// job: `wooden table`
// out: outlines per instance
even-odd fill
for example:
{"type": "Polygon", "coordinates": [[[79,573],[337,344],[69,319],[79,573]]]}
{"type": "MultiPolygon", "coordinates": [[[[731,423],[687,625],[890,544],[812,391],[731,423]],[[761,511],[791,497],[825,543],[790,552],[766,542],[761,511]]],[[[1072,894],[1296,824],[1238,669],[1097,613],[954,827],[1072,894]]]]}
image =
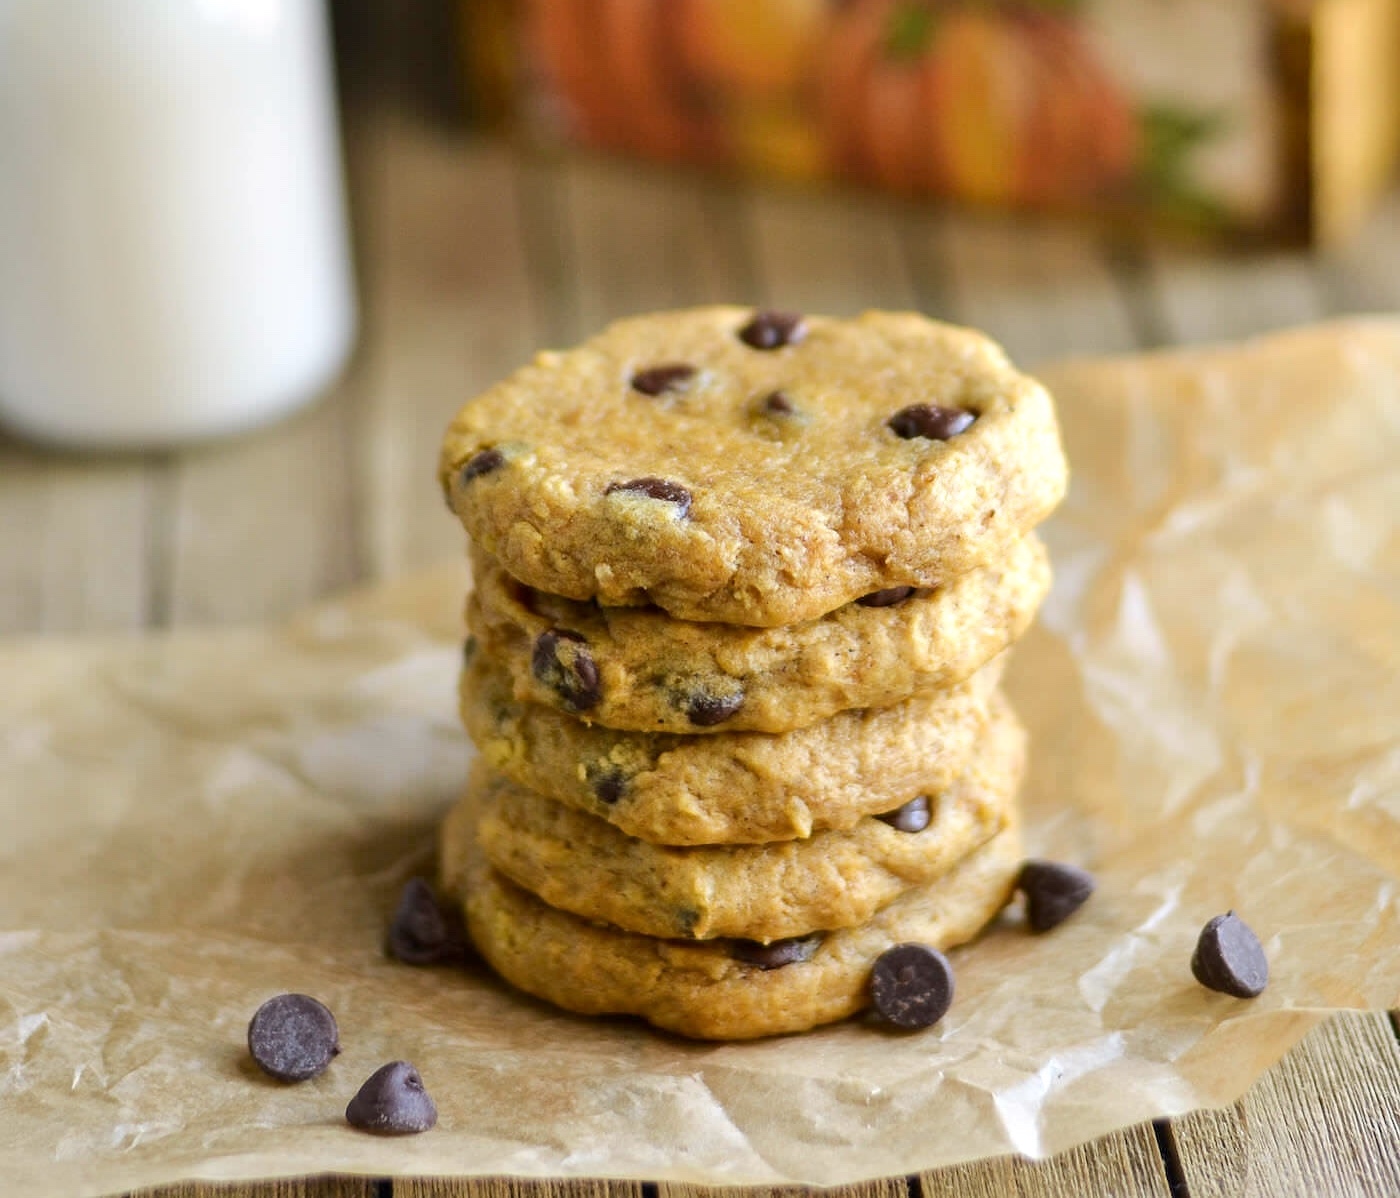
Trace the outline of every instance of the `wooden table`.
{"type": "MultiPolygon", "coordinates": [[[[586,160],[526,161],[499,143],[470,140],[379,109],[352,123],[350,163],[364,305],[363,337],[354,366],[319,406],[271,430],[229,443],[113,460],[76,460],[0,440],[0,632],[117,630],[267,620],[349,584],[391,576],[462,551],[458,530],[443,510],[432,467],[446,419],[467,395],[521,363],[536,346],[571,342],[623,313],[722,299],[841,314],[869,307],[912,307],[989,330],[1026,366],[1054,357],[1241,336],[1345,312],[1400,309],[1400,196],[1345,251],[1314,257],[1300,252],[1228,257],[1155,245],[1127,245],[1076,225],[1026,224],[913,209],[877,200],[764,190],[586,160]]],[[[1041,1195],[1400,1195],[1400,1046],[1392,1019],[1377,1014],[1337,1017],[1318,1030],[1231,1109],[1135,1128],[1046,1163],[1004,1160],[838,1191],[842,1196],[1041,1195]]],[[[682,1198],[688,1187],[625,1184],[327,1181],[186,1191],[203,1195],[604,1196],[682,1198]]]]}

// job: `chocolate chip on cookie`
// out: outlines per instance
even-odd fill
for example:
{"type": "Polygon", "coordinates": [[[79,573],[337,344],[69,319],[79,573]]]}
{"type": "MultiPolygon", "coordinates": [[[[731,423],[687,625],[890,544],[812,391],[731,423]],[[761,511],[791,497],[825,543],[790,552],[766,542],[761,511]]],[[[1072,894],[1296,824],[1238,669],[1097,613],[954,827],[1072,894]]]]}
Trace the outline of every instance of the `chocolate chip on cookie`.
{"type": "Polygon", "coordinates": [[[887,422],[888,427],[898,436],[904,439],[923,438],[941,441],[946,441],[968,429],[976,421],[976,414],[963,409],[953,409],[931,404],[917,404],[905,407],[893,415],[887,422]]]}
{"type": "Polygon", "coordinates": [[[806,335],[806,327],[802,316],[796,313],[766,310],[757,312],[739,331],[738,335],[741,340],[752,348],[760,350],[771,350],[800,343],[806,335]]]}
{"type": "Polygon", "coordinates": [[[605,496],[620,492],[652,499],[676,505],[679,517],[685,517],[690,510],[692,499],[691,493],[683,486],[669,480],[653,477],[644,477],[622,482],[615,482],[608,485],[605,490],[605,496]]]}
{"type": "Polygon", "coordinates": [[[917,589],[912,586],[898,586],[884,589],[862,596],[854,601],[859,605],[874,608],[893,606],[903,602],[912,596],[917,589]]]}
{"type": "Polygon", "coordinates": [[[531,659],[532,672],[537,679],[556,693],[567,708],[575,712],[587,710],[597,705],[601,698],[601,678],[595,661],[584,638],[578,633],[563,629],[552,629],[541,634],[536,640],[531,659]]]}
{"type": "Polygon", "coordinates": [[[877,818],[900,831],[908,833],[918,833],[927,828],[931,820],[931,806],[928,796],[920,794],[895,810],[879,815],[877,818]]]}
{"type": "Polygon", "coordinates": [[[749,940],[734,940],[731,944],[731,954],[735,959],[767,971],[806,961],[814,955],[821,943],[823,937],[819,932],[810,935],[777,940],[767,943],[749,940]]]}
{"type": "Polygon", "coordinates": [[[631,385],[634,390],[651,397],[656,397],[668,392],[682,391],[697,372],[696,367],[686,363],[668,363],[647,368],[634,374],[631,380],[631,385]]]}
{"type": "Polygon", "coordinates": [[[418,1070],[407,1061],[395,1061],[381,1067],[366,1080],[346,1108],[345,1118],[352,1127],[375,1134],[386,1135],[417,1134],[431,1129],[437,1122],[437,1107],[426,1090],[418,1070]]]}
{"type": "Polygon", "coordinates": [[[1095,891],[1094,878],[1086,871],[1073,865],[1041,860],[1029,860],[1023,864],[1016,886],[1025,896],[1027,922],[1033,932],[1041,933],[1056,927],[1081,907],[1095,891]]]}
{"type": "Polygon", "coordinates": [[[1195,979],[1208,988],[1237,998],[1254,998],[1266,988],[1269,977],[1268,959],[1255,933],[1231,911],[1213,918],[1203,928],[1191,960],[1191,969],[1195,979]]]}
{"type": "Polygon", "coordinates": [[[697,726],[708,727],[717,725],[733,717],[742,709],[745,699],[744,692],[740,691],[726,695],[717,695],[705,692],[696,693],[687,697],[684,708],[691,723],[697,726]]]}
{"type": "Polygon", "coordinates": [[[304,994],[288,993],[267,1000],[255,1013],[248,1027],[247,1042],[250,1054],[257,1065],[267,1074],[281,1081],[294,1082],[310,1079],[322,1073],[340,1050],[337,1024],[330,1010],[317,1000],[304,994]]]}
{"type": "Polygon", "coordinates": [[[919,1030],[937,1023],[951,1006],[954,993],[954,975],[948,959],[935,948],[919,943],[903,943],[888,949],[877,958],[871,973],[871,997],[877,1012],[896,1027],[919,1030]]]}
{"type": "Polygon", "coordinates": [[[420,966],[461,962],[469,953],[469,946],[460,912],[454,907],[440,903],[430,884],[423,878],[415,877],[405,884],[389,927],[386,948],[390,956],[406,964],[420,966]]]}
{"type": "Polygon", "coordinates": [[[768,394],[759,404],[759,410],[764,414],[776,416],[784,416],[793,414],[796,409],[791,399],[783,391],[779,390],[768,394]]]}
{"type": "Polygon", "coordinates": [[[599,801],[610,806],[618,802],[626,791],[627,779],[623,771],[615,767],[608,766],[589,772],[589,782],[599,801]]]}
{"type": "Polygon", "coordinates": [[[467,460],[460,470],[460,480],[464,484],[500,468],[505,464],[506,459],[499,449],[483,449],[467,460]]]}

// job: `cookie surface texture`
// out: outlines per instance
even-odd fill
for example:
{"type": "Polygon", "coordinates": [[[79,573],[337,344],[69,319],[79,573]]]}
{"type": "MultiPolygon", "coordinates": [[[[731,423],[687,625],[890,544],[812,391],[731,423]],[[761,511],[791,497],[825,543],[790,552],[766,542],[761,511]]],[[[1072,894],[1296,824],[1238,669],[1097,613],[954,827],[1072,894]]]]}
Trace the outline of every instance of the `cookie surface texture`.
{"type": "Polygon", "coordinates": [[[729,937],[767,942],[862,924],[906,890],[935,881],[1007,826],[1025,765],[1025,736],[1008,706],[999,704],[967,772],[943,793],[927,796],[917,830],[902,830],[896,822],[869,815],[849,831],[824,831],[810,838],[767,845],[676,848],[656,845],[627,836],[605,822],[517,786],[478,762],[468,788],[480,812],[478,836],[487,859],[500,873],[557,909],[655,937],[707,939],[729,937]]]}
{"type": "Polygon", "coordinates": [[[575,350],[548,352],[463,407],[448,430],[439,462],[447,500],[473,539],[514,577],[544,592],[615,606],[654,604],[676,618],[771,627],[813,619],[861,597],[899,586],[932,587],[1007,556],[1011,546],[1053,509],[1065,491],[1067,472],[1051,398],[1037,382],[1013,369],[998,346],[979,334],[908,313],[868,313],[851,321],[809,316],[772,336],[744,335],[756,325],[752,310],[713,306],[621,320],[575,350]]]}
{"type": "Polygon", "coordinates": [[[520,785],[605,820],[631,836],[666,845],[761,843],[806,837],[820,830],[853,828],[862,818],[895,809],[920,793],[939,793],[962,774],[980,741],[1004,660],[998,657],[957,687],[886,708],[843,712],[823,722],[779,735],[737,732],[703,737],[625,732],[587,724],[558,710],[514,699],[507,673],[478,649],[461,677],[461,717],[487,763],[520,785]]]}
{"type": "Polygon", "coordinates": [[[610,608],[561,598],[522,586],[479,551],[473,557],[474,594],[468,606],[468,622],[486,654],[503,662],[514,679],[516,697],[551,706],[608,727],[638,731],[711,734],[743,730],[782,732],[810,725],[845,710],[885,706],[957,685],[1024,633],[1050,586],[1051,571],[1045,547],[1032,535],[1013,544],[1004,560],[966,573],[935,589],[917,590],[878,606],[852,602],[818,619],[775,629],[676,620],[650,608],[610,608]],[[579,710],[577,675],[557,668],[549,637],[578,637],[564,646],[575,655],[586,651],[596,676],[586,709],[579,710]],[[732,704],[734,709],[713,722],[696,723],[695,711],[708,712],[708,702],[732,704]]]}
{"type": "Polygon", "coordinates": [[[908,891],[863,925],[826,934],[803,958],[773,969],[743,959],[748,941],[676,941],[626,932],[554,909],[491,869],[476,845],[474,805],[464,800],[449,815],[442,834],[443,885],[462,896],[469,928],[481,954],[501,976],[519,988],[560,1007],[585,1014],[632,1014],[680,1035],[705,1039],[745,1039],[802,1031],[852,1015],[870,1004],[870,976],[874,961],[894,944],[915,941],[945,950],[971,940],[1001,910],[1010,895],[1022,854],[1018,828],[1013,824],[935,883],[908,891]]]}

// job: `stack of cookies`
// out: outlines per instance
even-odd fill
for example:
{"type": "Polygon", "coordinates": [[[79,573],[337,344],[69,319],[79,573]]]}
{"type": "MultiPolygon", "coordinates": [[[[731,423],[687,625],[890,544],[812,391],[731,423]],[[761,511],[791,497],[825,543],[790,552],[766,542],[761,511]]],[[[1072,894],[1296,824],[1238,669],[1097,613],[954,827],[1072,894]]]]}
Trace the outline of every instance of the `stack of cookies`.
{"type": "MultiPolygon", "coordinates": [[[[899,944],[938,952],[972,938],[1007,902],[1021,863],[1015,800],[1026,757],[1025,735],[998,688],[1008,648],[1027,628],[1050,583],[1047,553],[1031,531],[1062,498],[1067,474],[1050,397],[984,337],[909,314],[870,313],[849,322],[720,306],[624,320],[572,352],[548,353],[465,406],[447,432],[441,464],[443,487],[472,540],[474,581],[460,710],[480,754],[465,797],[449,816],[441,843],[444,885],[462,900],[473,940],[494,969],[520,988],[576,1012],[633,1014],[687,1036],[739,1039],[804,1029],[853,1014],[880,996],[880,963],[899,944]]],[[[920,985],[920,970],[906,963],[889,985],[920,985]]]]}

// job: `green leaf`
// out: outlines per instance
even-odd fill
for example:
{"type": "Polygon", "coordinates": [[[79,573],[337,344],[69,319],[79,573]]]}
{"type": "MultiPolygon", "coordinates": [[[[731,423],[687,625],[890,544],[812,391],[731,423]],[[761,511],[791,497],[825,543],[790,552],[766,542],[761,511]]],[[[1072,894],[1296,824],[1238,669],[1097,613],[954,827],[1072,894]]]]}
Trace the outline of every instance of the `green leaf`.
{"type": "Polygon", "coordinates": [[[1223,205],[1203,190],[1191,177],[1189,158],[1192,152],[1221,134],[1228,126],[1228,118],[1219,111],[1195,112],[1164,105],[1151,105],[1140,111],[1139,118],[1144,140],[1144,148],[1139,183],[1148,202],[1177,220],[1199,226],[1216,226],[1228,222],[1228,213],[1223,205]]]}
{"type": "Polygon", "coordinates": [[[883,45],[884,58],[895,61],[911,61],[920,58],[932,43],[938,18],[929,3],[915,2],[897,5],[890,13],[884,34],[883,45]]]}

